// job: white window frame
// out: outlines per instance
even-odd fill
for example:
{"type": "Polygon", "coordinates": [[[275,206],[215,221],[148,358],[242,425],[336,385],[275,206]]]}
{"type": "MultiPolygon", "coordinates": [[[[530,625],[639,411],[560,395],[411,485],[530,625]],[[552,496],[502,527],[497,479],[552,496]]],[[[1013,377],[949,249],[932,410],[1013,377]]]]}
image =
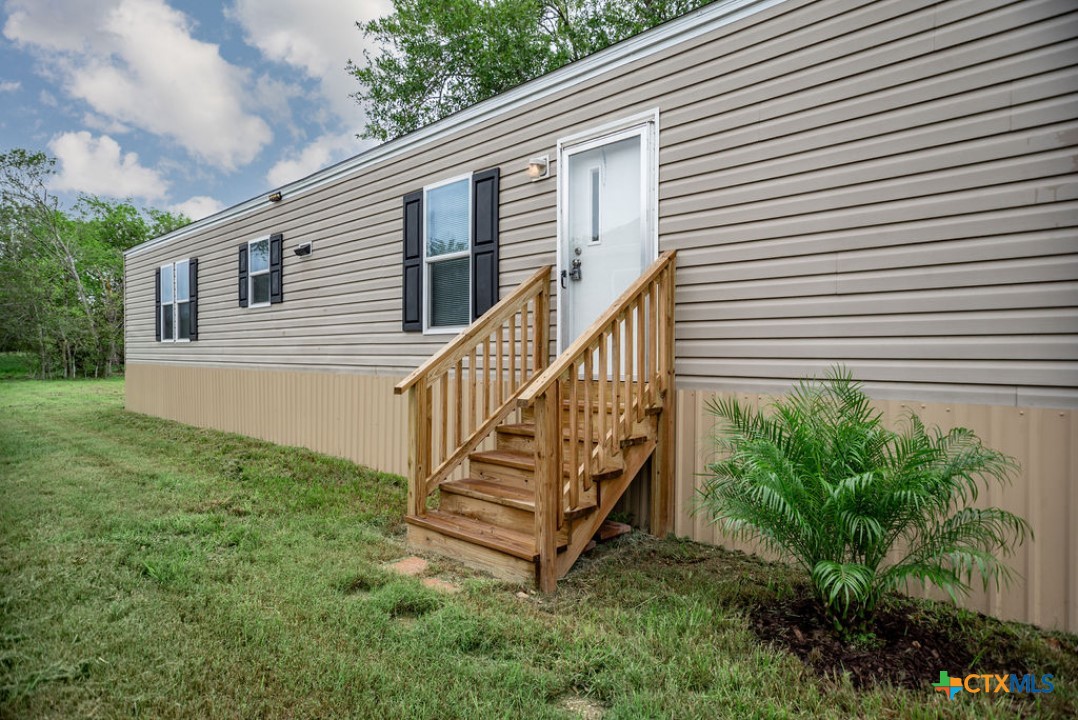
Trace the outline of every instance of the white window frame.
{"type": "Polygon", "coordinates": [[[422,246],[423,268],[423,335],[457,334],[471,325],[472,299],[475,279],[472,275],[472,269],[470,261],[468,269],[469,278],[467,323],[457,326],[430,326],[430,303],[431,299],[430,266],[443,261],[471,257],[474,240],[472,236],[474,219],[473,215],[472,180],[473,172],[438,181],[423,188],[422,246]],[[427,254],[429,225],[426,215],[428,204],[428,193],[441,187],[462,181],[466,179],[468,188],[467,202],[468,220],[468,246],[466,250],[439,255],[435,258],[429,258],[427,254]]]}
{"type": "Polygon", "coordinates": [[[272,263],[271,259],[272,245],[270,236],[266,236],[248,241],[248,268],[247,279],[248,289],[248,309],[268,307],[272,304],[272,290],[270,287],[266,302],[254,303],[253,280],[256,275],[260,276],[264,274],[269,276],[272,263]],[[267,266],[265,271],[253,272],[252,254],[251,246],[264,241],[267,245],[267,266]]]}
{"type": "Polygon", "coordinates": [[[177,289],[178,268],[182,265],[185,272],[190,273],[190,258],[160,265],[160,270],[163,276],[165,268],[170,268],[172,281],[171,294],[172,300],[168,303],[162,301],[160,310],[161,336],[160,343],[186,343],[191,342],[191,338],[179,338],[179,305],[184,302],[190,306],[190,284],[188,288],[188,299],[183,301],[179,300],[177,289]],[[164,338],[165,320],[165,311],[172,313],[172,338],[164,338]]]}

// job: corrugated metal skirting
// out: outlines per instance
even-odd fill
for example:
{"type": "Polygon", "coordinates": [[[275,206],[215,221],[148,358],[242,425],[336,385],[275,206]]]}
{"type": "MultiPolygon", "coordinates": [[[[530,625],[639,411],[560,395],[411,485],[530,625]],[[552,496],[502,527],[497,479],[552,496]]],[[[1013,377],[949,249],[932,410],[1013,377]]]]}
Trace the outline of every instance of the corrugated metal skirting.
{"type": "MultiPolygon", "coordinates": [[[[976,580],[974,592],[962,604],[966,607],[1000,617],[1078,632],[1078,510],[1078,418],[1073,410],[891,401],[877,401],[877,406],[892,423],[912,409],[928,424],[937,424],[944,429],[960,426],[973,430],[987,445],[1016,457],[1022,466],[1010,487],[993,486],[978,502],[998,506],[1024,516],[1032,526],[1036,539],[1018,548],[1009,565],[1019,574],[1011,585],[1000,592],[991,587],[986,593],[976,580]]],[[[714,432],[714,420],[707,410],[707,402],[719,394],[713,392],[682,390],[678,392],[678,467],[674,531],[677,535],[752,552],[753,545],[729,539],[702,514],[692,513],[697,491],[714,450],[709,438],[714,432]]],[[[766,397],[753,394],[737,394],[747,402],[766,401],[766,397]]],[[[931,596],[944,599],[946,595],[932,591],[931,596]]]]}
{"type": "MultiPolygon", "coordinates": [[[[302,446],[388,472],[407,474],[407,429],[406,402],[392,393],[398,378],[391,376],[130,363],[127,368],[127,408],[133,411],[256,437],[285,445],[302,446]]],[[[1020,577],[1003,591],[977,589],[962,605],[1000,617],[1078,632],[1078,480],[1078,418],[1073,410],[956,404],[879,401],[877,405],[892,422],[912,408],[928,423],[947,428],[962,425],[975,431],[986,443],[1019,459],[1021,472],[1007,489],[992,488],[980,501],[1017,512],[1032,524],[1036,539],[1019,548],[1010,563],[1020,577]]],[[[674,533],[695,540],[753,552],[753,546],[726,538],[701,514],[692,513],[695,497],[713,449],[713,421],[706,404],[717,392],[679,389],[674,533]]],[[[646,493],[631,490],[626,510],[646,519],[646,493]]],[[[747,401],[758,402],[768,399],[759,394],[738,394],[747,401]]]]}
{"type": "Polygon", "coordinates": [[[130,363],[126,367],[126,409],[186,423],[246,435],[285,445],[298,446],[340,457],[387,472],[407,474],[407,431],[406,402],[392,393],[398,377],[344,373],[288,371],[130,363]]]}

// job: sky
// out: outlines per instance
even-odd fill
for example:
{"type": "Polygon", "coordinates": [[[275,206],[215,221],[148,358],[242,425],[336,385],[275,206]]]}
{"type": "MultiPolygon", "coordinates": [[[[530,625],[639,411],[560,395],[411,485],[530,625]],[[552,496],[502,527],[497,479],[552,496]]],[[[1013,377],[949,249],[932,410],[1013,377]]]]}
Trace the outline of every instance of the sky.
{"type": "Polygon", "coordinates": [[[182,212],[196,220],[368,149],[373,143],[356,139],[363,126],[363,110],[351,96],[360,86],[344,69],[349,59],[361,62],[367,42],[354,23],[387,14],[390,0],[227,0],[218,3],[189,0],[0,0],[0,153],[16,148],[45,152],[58,161],[51,188],[69,208],[79,193],[132,201],[137,205],[182,212]]]}

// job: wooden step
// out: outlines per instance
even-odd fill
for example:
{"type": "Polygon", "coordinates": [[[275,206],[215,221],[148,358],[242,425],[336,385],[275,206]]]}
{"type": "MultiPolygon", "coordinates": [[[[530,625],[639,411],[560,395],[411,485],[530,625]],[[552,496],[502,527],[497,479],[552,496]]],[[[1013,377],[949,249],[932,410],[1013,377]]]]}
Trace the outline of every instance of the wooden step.
{"type": "Polygon", "coordinates": [[[524,560],[533,561],[538,557],[533,536],[530,534],[497,526],[470,518],[434,510],[428,510],[426,516],[406,516],[405,521],[410,525],[436,531],[444,535],[494,550],[524,560]]]}
{"type": "MultiPolygon", "coordinates": [[[[439,488],[444,495],[460,496],[523,511],[529,513],[534,513],[534,495],[531,490],[479,478],[466,478],[459,480],[442,483],[439,488]]],[[[587,514],[597,506],[590,498],[582,498],[582,504],[577,508],[566,513],[566,517],[572,519],[587,514]]],[[[532,527],[529,521],[528,528],[532,527]]]]}
{"type": "Polygon", "coordinates": [[[485,501],[534,513],[534,496],[531,490],[478,478],[464,478],[464,479],[441,483],[439,487],[442,493],[454,494],[485,501]]]}
{"type": "MultiPolygon", "coordinates": [[[[535,427],[533,423],[511,423],[501,425],[496,428],[496,440],[497,450],[526,453],[530,454],[534,452],[534,443],[535,427]]],[[[564,452],[569,450],[569,428],[565,425],[562,430],[564,452]]],[[[578,443],[585,446],[587,442],[582,427],[577,435],[578,443]]],[[[591,442],[592,446],[597,441],[593,438],[591,442]]]]}
{"type": "MultiPolygon", "coordinates": [[[[535,424],[531,423],[509,423],[501,425],[496,428],[497,440],[497,450],[513,452],[530,453],[534,451],[535,424]]],[[[644,434],[635,434],[621,440],[621,446],[625,447],[646,442],[649,438],[644,434]]],[[[567,452],[569,447],[569,427],[563,427],[562,433],[565,444],[563,452],[567,452]]],[[[578,441],[582,444],[586,443],[582,427],[578,435],[578,441]]],[[[591,444],[595,444],[598,440],[593,437],[591,444]]],[[[597,427],[593,427],[593,433],[597,433],[597,427]]]]}
{"type": "MultiPolygon", "coordinates": [[[[469,455],[472,469],[471,476],[496,482],[503,479],[509,480],[515,484],[530,488],[534,473],[535,463],[534,454],[500,450],[474,452],[469,455]]],[[[617,477],[621,472],[621,468],[613,467],[592,473],[592,479],[603,480],[617,477]]],[[[563,474],[567,476],[569,472],[569,464],[563,464],[563,474]]]]}

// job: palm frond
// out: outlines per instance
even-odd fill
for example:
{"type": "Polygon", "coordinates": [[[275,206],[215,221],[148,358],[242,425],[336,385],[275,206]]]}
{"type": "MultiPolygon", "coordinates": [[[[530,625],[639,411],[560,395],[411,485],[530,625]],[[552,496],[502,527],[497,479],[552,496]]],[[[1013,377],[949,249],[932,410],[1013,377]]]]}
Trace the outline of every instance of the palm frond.
{"type": "Polygon", "coordinates": [[[719,454],[700,490],[698,506],[726,531],[755,540],[801,564],[811,576],[821,601],[840,627],[870,616],[881,596],[913,581],[938,585],[953,596],[967,591],[974,573],[986,582],[1006,582],[1011,570],[999,559],[1032,534],[1025,520],[996,508],[969,508],[988,482],[1008,483],[1018,466],[1012,458],[986,447],[970,430],[927,428],[915,413],[907,413],[896,430],[888,429],[861,385],[845,367],[830,368],[823,380],[800,380],[788,394],[759,409],[730,396],[710,401],[707,408],[716,418],[715,444],[719,454]],[[910,549],[898,562],[886,562],[897,542],[910,549]]]}

